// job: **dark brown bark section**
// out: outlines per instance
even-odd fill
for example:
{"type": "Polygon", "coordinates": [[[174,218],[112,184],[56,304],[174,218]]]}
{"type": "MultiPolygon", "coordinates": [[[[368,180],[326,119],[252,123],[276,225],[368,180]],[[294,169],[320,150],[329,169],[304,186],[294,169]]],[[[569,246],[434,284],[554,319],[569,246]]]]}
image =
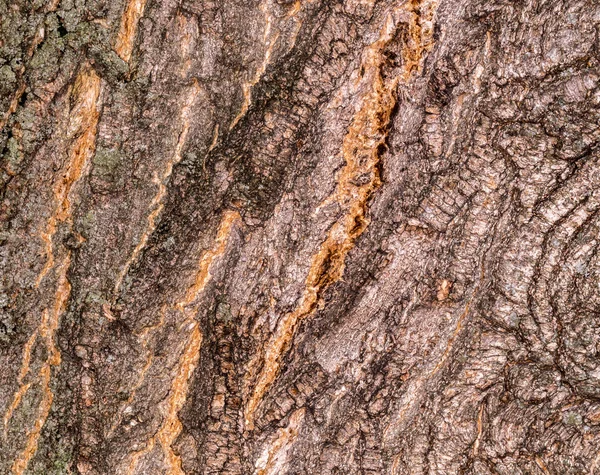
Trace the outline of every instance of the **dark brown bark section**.
{"type": "Polygon", "coordinates": [[[381,474],[591,474],[600,472],[599,252],[600,167],[599,6],[595,1],[422,0],[176,1],[15,1],[0,3],[1,252],[0,339],[1,473],[173,474],[381,474]]]}

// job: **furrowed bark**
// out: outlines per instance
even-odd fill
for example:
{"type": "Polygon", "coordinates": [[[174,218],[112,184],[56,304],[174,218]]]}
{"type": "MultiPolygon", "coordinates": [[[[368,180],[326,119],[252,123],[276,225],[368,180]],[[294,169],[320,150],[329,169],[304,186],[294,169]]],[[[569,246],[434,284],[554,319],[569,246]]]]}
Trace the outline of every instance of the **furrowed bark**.
{"type": "Polygon", "coordinates": [[[591,0],[331,0],[167,0],[16,2],[0,3],[0,279],[0,473],[15,474],[534,474],[600,474],[600,260],[598,251],[600,230],[600,4],[591,0]]]}

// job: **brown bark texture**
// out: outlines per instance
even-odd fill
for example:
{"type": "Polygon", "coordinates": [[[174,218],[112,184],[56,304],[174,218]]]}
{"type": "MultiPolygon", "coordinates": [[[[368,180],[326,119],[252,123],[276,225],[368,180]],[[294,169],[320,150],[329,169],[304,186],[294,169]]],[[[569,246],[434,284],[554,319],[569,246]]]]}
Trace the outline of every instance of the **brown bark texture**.
{"type": "Polygon", "coordinates": [[[0,0],[0,474],[188,474],[392,474],[600,474],[600,3],[596,0],[0,0]]]}

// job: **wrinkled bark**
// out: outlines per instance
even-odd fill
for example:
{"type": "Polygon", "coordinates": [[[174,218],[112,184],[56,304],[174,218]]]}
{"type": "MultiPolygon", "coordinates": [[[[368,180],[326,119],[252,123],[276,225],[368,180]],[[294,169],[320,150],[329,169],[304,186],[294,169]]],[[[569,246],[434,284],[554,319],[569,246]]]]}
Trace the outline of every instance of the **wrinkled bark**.
{"type": "Polygon", "coordinates": [[[0,474],[600,474],[600,153],[600,4],[594,0],[5,0],[0,3],[1,290],[0,295],[0,474]]]}

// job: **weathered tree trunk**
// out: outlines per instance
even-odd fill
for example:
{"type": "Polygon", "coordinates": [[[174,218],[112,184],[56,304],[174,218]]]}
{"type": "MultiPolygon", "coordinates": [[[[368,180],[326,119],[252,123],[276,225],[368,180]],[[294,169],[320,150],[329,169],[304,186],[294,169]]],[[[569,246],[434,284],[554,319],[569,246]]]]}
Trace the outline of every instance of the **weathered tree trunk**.
{"type": "Polygon", "coordinates": [[[0,48],[1,251],[0,336],[0,474],[600,474],[600,48],[600,2],[589,0],[2,0],[0,48]]]}

